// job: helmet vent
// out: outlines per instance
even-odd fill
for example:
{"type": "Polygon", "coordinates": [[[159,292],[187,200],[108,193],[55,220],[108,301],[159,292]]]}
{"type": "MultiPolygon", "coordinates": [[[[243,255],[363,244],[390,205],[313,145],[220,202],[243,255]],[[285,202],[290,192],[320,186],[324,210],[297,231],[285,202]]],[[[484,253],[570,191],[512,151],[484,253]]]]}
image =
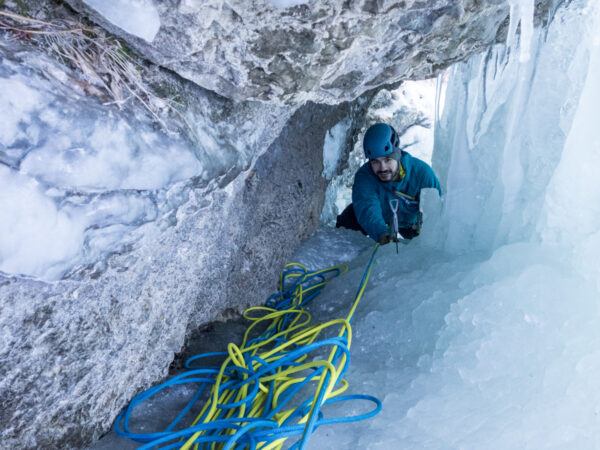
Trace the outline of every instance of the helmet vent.
{"type": "Polygon", "coordinates": [[[392,127],[392,132],[391,139],[390,139],[393,146],[396,147],[398,144],[398,138],[396,133],[395,130],[394,131],[392,127]]]}

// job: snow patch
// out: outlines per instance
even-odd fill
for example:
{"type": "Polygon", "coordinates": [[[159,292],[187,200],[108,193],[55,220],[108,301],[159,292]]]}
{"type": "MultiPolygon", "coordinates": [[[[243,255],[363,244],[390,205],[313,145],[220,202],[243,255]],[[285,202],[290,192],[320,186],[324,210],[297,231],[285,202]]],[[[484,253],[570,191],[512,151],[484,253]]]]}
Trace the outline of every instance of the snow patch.
{"type": "Polygon", "coordinates": [[[323,164],[324,166],[323,175],[326,179],[330,180],[335,173],[336,173],[346,140],[347,134],[351,123],[349,118],[340,122],[330,129],[325,136],[323,148],[323,164]]]}
{"type": "Polygon", "coordinates": [[[89,6],[94,9],[109,21],[130,34],[140,37],[150,43],[153,41],[160,28],[160,18],[157,10],[154,5],[152,0],[113,0],[110,2],[103,0],[82,0],[89,6]]]}
{"type": "Polygon", "coordinates": [[[285,9],[289,8],[308,3],[308,0],[267,0],[271,5],[277,8],[281,9],[285,9]]]}

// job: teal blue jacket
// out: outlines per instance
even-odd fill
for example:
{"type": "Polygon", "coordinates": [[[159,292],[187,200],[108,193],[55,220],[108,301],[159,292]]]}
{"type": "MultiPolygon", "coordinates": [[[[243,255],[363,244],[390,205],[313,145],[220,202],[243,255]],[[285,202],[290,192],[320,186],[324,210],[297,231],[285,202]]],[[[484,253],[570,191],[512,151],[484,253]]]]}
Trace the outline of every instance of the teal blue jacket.
{"type": "Polygon", "coordinates": [[[398,216],[399,228],[409,228],[418,221],[420,193],[422,188],[436,188],[441,193],[440,183],[432,169],[427,163],[405,152],[401,152],[400,163],[405,172],[400,181],[381,182],[371,169],[368,162],[362,165],[355,176],[352,194],[352,200],[354,209],[358,222],[371,238],[378,242],[381,235],[390,232],[390,227],[393,223],[393,212],[388,201],[395,198],[399,199],[398,216]]]}

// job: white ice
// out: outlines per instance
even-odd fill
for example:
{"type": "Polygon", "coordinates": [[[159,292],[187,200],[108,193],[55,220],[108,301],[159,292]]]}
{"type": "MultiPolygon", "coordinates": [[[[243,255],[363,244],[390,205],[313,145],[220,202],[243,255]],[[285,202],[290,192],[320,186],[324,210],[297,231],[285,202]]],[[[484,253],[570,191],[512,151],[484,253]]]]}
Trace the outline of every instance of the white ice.
{"type": "Polygon", "coordinates": [[[152,0],[111,0],[110,2],[105,0],[82,0],[89,6],[94,9],[109,21],[130,34],[140,37],[148,42],[152,42],[159,30],[161,24],[158,12],[152,0]]]}
{"type": "Polygon", "coordinates": [[[277,8],[284,9],[290,8],[296,6],[308,3],[308,0],[267,0],[268,2],[269,3],[277,8]]]}
{"type": "Polygon", "coordinates": [[[341,155],[343,151],[343,147],[346,142],[347,133],[350,126],[350,120],[345,120],[340,122],[330,129],[326,134],[323,147],[323,167],[324,165],[323,175],[326,179],[330,180],[335,173],[337,169],[341,155]]]}
{"type": "Polygon", "coordinates": [[[75,267],[100,260],[105,255],[140,237],[139,228],[162,217],[178,205],[175,194],[189,178],[203,174],[207,170],[184,141],[155,130],[151,123],[138,120],[120,111],[100,110],[94,102],[86,99],[73,83],[68,70],[43,58],[21,64],[13,63],[10,58],[1,58],[0,63],[0,109],[2,117],[0,134],[0,270],[10,274],[31,276],[47,280],[56,280],[75,267]],[[64,83],[49,82],[48,74],[64,83]]]}
{"type": "Polygon", "coordinates": [[[531,41],[533,36],[534,8],[534,0],[509,0],[510,10],[510,18],[509,27],[507,35],[507,46],[512,47],[516,40],[517,32],[517,28],[520,24],[520,35],[519,58],[520,62],[528,62],[531,56],[531,41]]]}
{"type": "MultiPolygon", "coordinates": [[[[443,202],[429,192],[424,195],[425,226],[421,236],[396,250],[394,244],[381,247],[365,294],[353,322],[354,334],[349,378],[351,392],[375,395],[383,400],[383,412],[370,421],[319,429],[310,440],[310,448],[411,449],[600,449],[600,264],[600,183],[597,173],[600,162],[600,56],[598,2],[574,0],[560,9],[547,34],[533,29],[525,52],[516,33],[505,45],[453,67],[448,82],[444,109],[436,128],[432,163],[444,186],[443,202]]],[[[74,100],[52,92],[42,77],[20,72],[7,58],[0,62],[0,111],[11,111],[0,128],[0,270],[51,278],[131,238],[132,231],[161,215],[160,201],[186,177],[204,170],[183,145],[171,145],[146,124],[130,124],[124,117],[108,115],[96,123],[85,99],[74,100]],[[67,110],[77,107],[81,120],[72,124],[67,110]],[[148,178],[135,172],[136,166],[151,172],[148,178]],[[60,170],[62,175],[41,169],[47,165],[60,170]],[[150,141],[157,152],[144,153],[150,141]],[[125,152],[111,150],[127,142],[125,152]],[[49,151],[49,135],[57,152],[49,151]]],[[[346,316],[374,243],[359,233],[323,227],[296,255],[298,261],[316,269],[346,261],[351,271],[330,284],[311,308],[318,321],[346,316]]],[[[325,414],[352,414],[364,406],[342,404],[324,410],[325,414]]],[[[529,17],[522,10],[519,19],[527,40],[529,17]]]]}

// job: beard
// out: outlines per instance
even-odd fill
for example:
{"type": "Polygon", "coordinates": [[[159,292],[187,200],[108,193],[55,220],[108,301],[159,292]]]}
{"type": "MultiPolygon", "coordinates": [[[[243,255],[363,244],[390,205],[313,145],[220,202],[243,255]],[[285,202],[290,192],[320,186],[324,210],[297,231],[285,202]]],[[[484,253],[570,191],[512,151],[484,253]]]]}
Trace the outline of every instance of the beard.
{"type": "Polygon", "coordinates": [[[393,179],[393,175],[392,171],[388,170],[384,171],[380,171],[376,173],[376,174],[380,181],[384,182],[388,182],[392,180],[393,179]]]}

